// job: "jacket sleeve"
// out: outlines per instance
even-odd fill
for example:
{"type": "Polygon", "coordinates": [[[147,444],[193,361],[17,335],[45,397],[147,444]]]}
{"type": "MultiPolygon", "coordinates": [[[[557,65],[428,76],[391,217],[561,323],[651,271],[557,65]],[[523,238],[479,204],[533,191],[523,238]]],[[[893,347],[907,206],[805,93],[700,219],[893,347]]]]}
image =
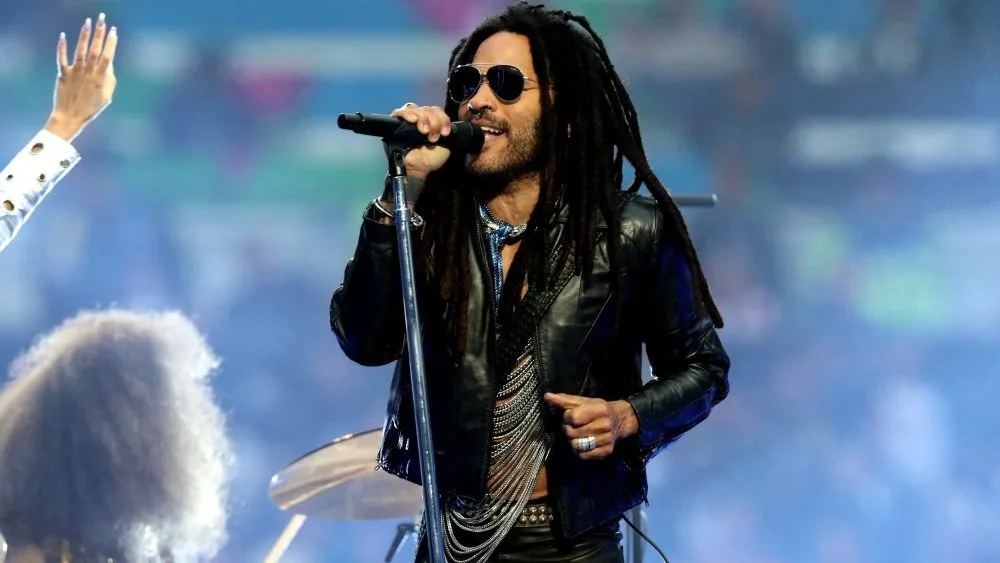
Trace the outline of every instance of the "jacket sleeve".
{"type": "Polygon", "coordinates": [[[71,143],[43,129],[30,141],[0,173],[0,252],[10,244],[33,213],[55,186],[80,161],[80,156],[71,143]]]}
{"type": "Polygon", "coordinates": [[[343,281],[333,294],[330,307],[330,324],[345,354],[356,363],[367,366],[381,366],[396,360],[402,356],[405,339],[405,332],[399,262],[395,226],[383,224],[373,219],[370,210],[365,214],[354,256],[347,264],[343,281]]]}
{"type": "Polygon", "coordinates": [[[648,242],[639,249],[643,279],[640,306],[642,313],[642,335],[653,377],[640,391],[628,398],[639,420],[638,443],[642,460],[646,462],[675,440],[708,417],[712,408],[726,397],[729,391],[728,374],[730,362],[711,319],[698,313],[694,303],[691,271],[682,249],[661,214],[657,210],[648,242]]]}

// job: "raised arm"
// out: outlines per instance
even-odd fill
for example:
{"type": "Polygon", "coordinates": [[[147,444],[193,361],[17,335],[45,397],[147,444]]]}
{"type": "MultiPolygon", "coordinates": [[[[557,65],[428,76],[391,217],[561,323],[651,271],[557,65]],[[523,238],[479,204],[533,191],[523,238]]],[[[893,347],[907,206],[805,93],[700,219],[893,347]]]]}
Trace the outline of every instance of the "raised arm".
{"type": "Polygon", "coordinates": [[[56,185],[80,161],[80,156],[71,143],[94,118],[110,103],[116,84],[113,68],[113,61],[117,45],[117,32],[115,27],[108,28],[102,13],[94,30],[88,17],[80,33],[72,64],[68,59],[65,33],[60,36],[57,46],[58,73],[55,90],[53,110],[45,125],[0,173],[0,252],[9,245],[37,207],[56,185]]]}

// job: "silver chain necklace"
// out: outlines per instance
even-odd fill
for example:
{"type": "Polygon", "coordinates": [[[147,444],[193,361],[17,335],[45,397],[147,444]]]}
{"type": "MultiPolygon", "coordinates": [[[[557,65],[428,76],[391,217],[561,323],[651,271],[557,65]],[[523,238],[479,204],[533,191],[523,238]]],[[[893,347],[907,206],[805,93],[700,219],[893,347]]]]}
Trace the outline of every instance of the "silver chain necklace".
{"type": "Polygon", "coordinates": [[[517,365],[498,391],[495,403],[487,497],[481,503],[463,503],[456,499],[449,499],[444,510],[445,546],[448,560],[457,563],[482,563],[488,560],[521,515],[534,490],[538,474],[548,457],[552,440],[544,428],[542,392],[536,373],[537,367],[529,344],[517,365]]]}

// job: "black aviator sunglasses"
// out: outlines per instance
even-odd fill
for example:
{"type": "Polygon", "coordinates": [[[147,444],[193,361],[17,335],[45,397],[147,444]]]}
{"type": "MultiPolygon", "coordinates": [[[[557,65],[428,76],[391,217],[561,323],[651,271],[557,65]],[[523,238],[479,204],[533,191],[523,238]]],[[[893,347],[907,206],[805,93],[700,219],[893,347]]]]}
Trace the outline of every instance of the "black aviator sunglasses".
{"type": "Polygon", "coordinates": [[[526,82],[538,82],[529,78],[518,68],[512,65],[502,64],[490,66],[484,73],[476,66],[472,64],[458,66],[452,70],[448,78],[447,87],[449,97],[453,101],[460,104],[472,98],[481,86],[484,78],[499,101],[506,103],[513,103],[519,98],[525,89],[526,82]]]}

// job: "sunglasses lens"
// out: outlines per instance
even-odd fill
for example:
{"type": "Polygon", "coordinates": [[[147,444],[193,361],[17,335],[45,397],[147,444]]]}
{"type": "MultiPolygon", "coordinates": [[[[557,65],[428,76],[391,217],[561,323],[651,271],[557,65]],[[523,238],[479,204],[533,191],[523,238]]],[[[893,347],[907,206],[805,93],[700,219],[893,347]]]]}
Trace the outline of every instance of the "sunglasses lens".
{"type": "Polygon", "coordinates": [[[449,95],[454,102],[461,103],[467,100],[473,96],[477,90],[481,82],[481,74],[475,67],[459,67],[452,71],[448,83],[449,95]]]}
{"type": "Polygon", "coordinates": [[[491,88],[499,100],[506,102],[511,102],[517,99],[522,94],[524,87],[524,79],[522,74],[516,68],[506,65],[498,65],[488,69],[487,74],[487,80],[491,88]]]}

